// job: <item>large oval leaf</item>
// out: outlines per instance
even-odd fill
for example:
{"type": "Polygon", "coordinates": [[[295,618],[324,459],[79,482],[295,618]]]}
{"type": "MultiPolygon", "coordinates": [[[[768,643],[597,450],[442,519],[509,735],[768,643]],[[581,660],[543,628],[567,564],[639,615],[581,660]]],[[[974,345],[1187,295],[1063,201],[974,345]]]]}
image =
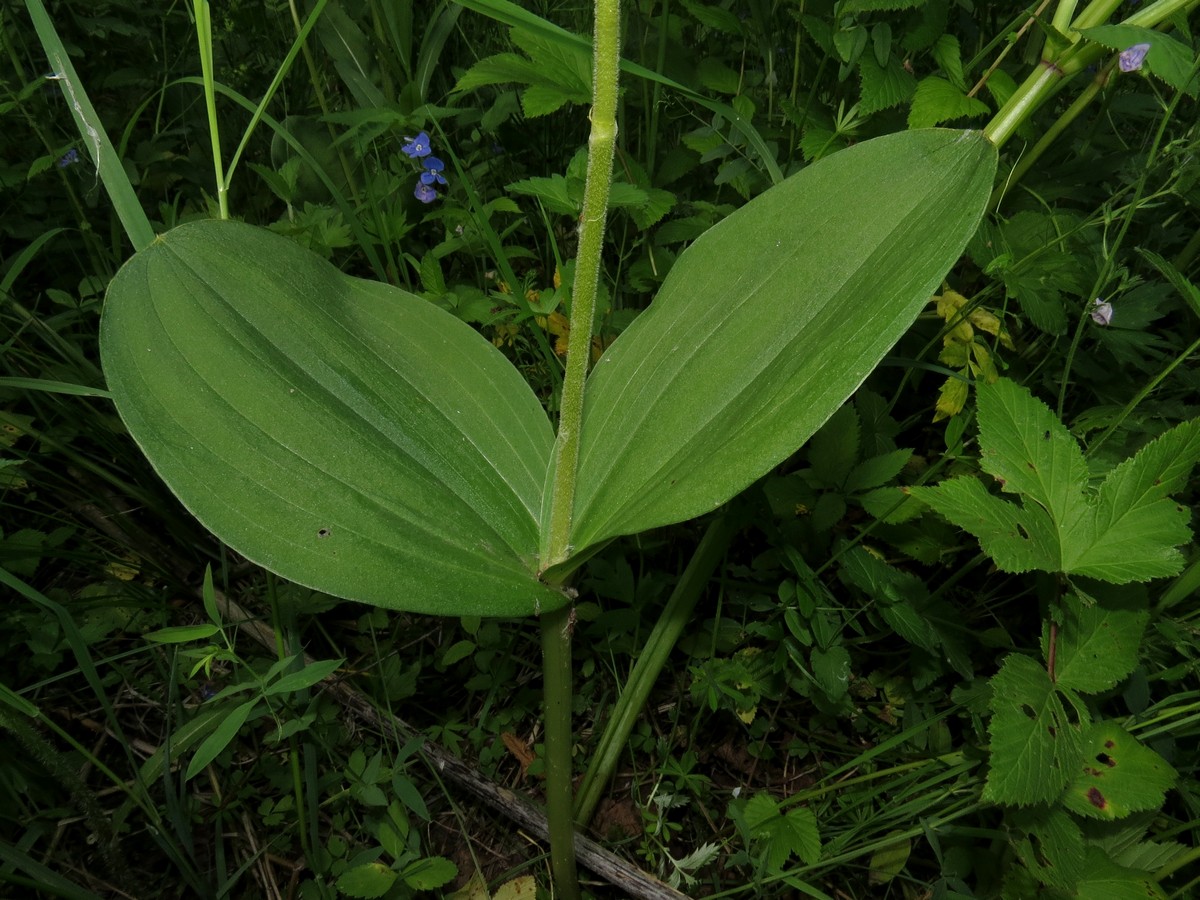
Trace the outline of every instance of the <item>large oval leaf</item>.
{"type": "Polygon", "coordinates": [[[441,614],[523,615],[561,605],[565,598],[536,579],[538,510],[553,437],[549,421],[529,386],[494,347],[465,324],[420,298],[391,287],[349,277],[286,238],[233,222],[205,221],[178,227],[132,258],[111,283],[101,326],[101,351],[107,379],[122,419],[159,474],[198,519],[238,552],[293,581],[333,594],[386,607],[441,614]]]}
{"type": "Polygon", "coordinates": [[[717,507],[796,450],[851,394],[915,318],[976,229],[993,184],[997,150],[979,133],[933,129],[901,133],[869,141],[827,158],[769,190],[707,232],[680,257],[649,310],[636,320],[599,361],[587,384],[572,538],[577,552],[607,538],[690,518],[717,507]]]}

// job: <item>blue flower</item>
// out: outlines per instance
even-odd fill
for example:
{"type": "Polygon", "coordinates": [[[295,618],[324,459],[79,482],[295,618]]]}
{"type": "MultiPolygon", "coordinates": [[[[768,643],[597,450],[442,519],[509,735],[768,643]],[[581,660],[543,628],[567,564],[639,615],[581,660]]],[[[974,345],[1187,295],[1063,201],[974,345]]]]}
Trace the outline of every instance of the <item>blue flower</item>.
{"type": "Polygon", "coordinates": [[[405,138],[409,142],[401,147],[401,151],[411,158],[427,157],[431,151],[431,146],[430,139],[427,133],[423,131],[413,138],[405,138]]]}
{"type": "Polygon", "coordinates": [[[432,186],[420,180],[414,189],[414,196],[420,201],[427,204],[432,202],[438,198],[438,193],[432,186]]]}
{"type": "Polygon", "coordinates": [[[441,173],[445,168],[444,164],[440,159],[431,156],[424,159],[422,163],[424,170],[419,177],[422,184],[429,185],[437,184],[446,185],[447,181],[441,173]]]}
{"type": "Polygon", "coordinates": [[[79,162],[79,155],[76,148],[71,148],[57,161],[56,165],[60,168],[65,168],[79,162]]]}
{"type": "Polygon", "coordinates": [[[1090,311],[1091,317],[1096,324],[1102,326],[1108,326],[1112,321],[1114,312],[1112,304],[1100,298],[1096,298],[1090,311]]]}
{"type": "Polygon", "coordinates": [[[1121,52],[1118,59],[1120,71],[1127,73],[1139,70],[1148,52],[1152,48],[1150,43],[1138,43],[1121,52]]]}

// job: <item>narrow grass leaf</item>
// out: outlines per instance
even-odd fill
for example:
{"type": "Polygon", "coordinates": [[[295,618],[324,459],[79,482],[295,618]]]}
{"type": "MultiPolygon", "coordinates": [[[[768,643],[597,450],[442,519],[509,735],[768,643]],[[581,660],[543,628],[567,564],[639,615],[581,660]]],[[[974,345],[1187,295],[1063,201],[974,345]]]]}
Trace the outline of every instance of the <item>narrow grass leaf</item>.
{"type": "Polygon", "coordinates": [[[224,750],[231,744],[240,729],[261,701],[256,697],[237,706],[222,719],[211,734],[201,743],[189,764],[185,774],[185,781],[191,779],[208,765],[224,750]]]}
{"type": "Polygon", "coordinates": [[[344,663],[345,659],[338,659],[315,662],[307,665],[301,670],[284,676],[266,688],[264,694],[269,695],[284,694],[305,689],[313,686],[332,674],[344,663]]]}

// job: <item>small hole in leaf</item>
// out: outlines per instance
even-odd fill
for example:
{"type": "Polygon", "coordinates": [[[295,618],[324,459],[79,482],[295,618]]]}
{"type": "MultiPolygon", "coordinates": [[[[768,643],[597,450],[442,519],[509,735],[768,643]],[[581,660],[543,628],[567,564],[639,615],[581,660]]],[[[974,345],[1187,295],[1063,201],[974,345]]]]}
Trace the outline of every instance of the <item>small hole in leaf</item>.
{"type": "Polygon", "coordinates": [[[1037,716],[1036,711],[1028,704],[1022,704],[1021,709],[1022,713],[1032,720],[1036,720],[1037,716]]]}
{"type": "Polygon", "coordinates": [[[1096,761],[1110,768],[1115,767],[1117,761],[1107,754],[1101,753],[1096,756],[1096,761]]]}
{"type": "Polygon", "coordinates": [[[331,531],[329,528],[320,528],[317,533],[318,538],[325,538],[331,535],[331,531]]]}

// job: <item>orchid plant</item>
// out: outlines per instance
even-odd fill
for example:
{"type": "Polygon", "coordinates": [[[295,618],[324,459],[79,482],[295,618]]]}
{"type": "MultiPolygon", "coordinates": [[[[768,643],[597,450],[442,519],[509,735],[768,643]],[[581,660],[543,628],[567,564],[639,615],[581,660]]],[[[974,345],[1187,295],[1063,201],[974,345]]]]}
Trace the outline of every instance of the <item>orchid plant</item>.
{"type": "MultiPolygon", "coordinates": [[[[548,805],[554,878],[560,897],[578,898],[572,838],[575,819],[586,820],[628,728],[700,590],[696,586],[675,599],[623,697],[578,807],[571,792],[571,655],[573,576],[594,552],[615,538],[712,512],[796,450],[840,407],[927,304],[977,228],[994,188],[999,148],[1059,84],[1121,43],[1120,70],[1168,71],[1166,37],[1149,30],[1189,4],[1183,0],[1159,0],[1117,26],[1103,26],[1119,0],[1097,0],[1074,18],[1074,1],[1061,0],[1044,61],[984,130],[916,129],[866,141],[781,181],[707,232],[679,259],[652,305],[589,367],[592,325],[617,134],[619,0],[596,0],[591,137],[559,420],[553,424],[528,384],[492,344],[458,319],[398,287],[346,276],[318,256],[264,229],[228,220],[226,196],[245,137],[227,170],[220,162],[207,0],[195,0],[222,216],[154,235],[39,0],[26,0],[84,141],[137,249],[109,287],[100,335],[105,373],[122,421],[160,475],[198,519],[237,552],[286,578],[338,596],[382,607],[440,615],[537,616],[544,650],[548,805]]],[[[448,180],[424,130],[401,149],[420,165],[413,196],[429,204],[448,180]]],[[[252,130],[325,5],[318,2],[250,124],[252,130]]]]}

